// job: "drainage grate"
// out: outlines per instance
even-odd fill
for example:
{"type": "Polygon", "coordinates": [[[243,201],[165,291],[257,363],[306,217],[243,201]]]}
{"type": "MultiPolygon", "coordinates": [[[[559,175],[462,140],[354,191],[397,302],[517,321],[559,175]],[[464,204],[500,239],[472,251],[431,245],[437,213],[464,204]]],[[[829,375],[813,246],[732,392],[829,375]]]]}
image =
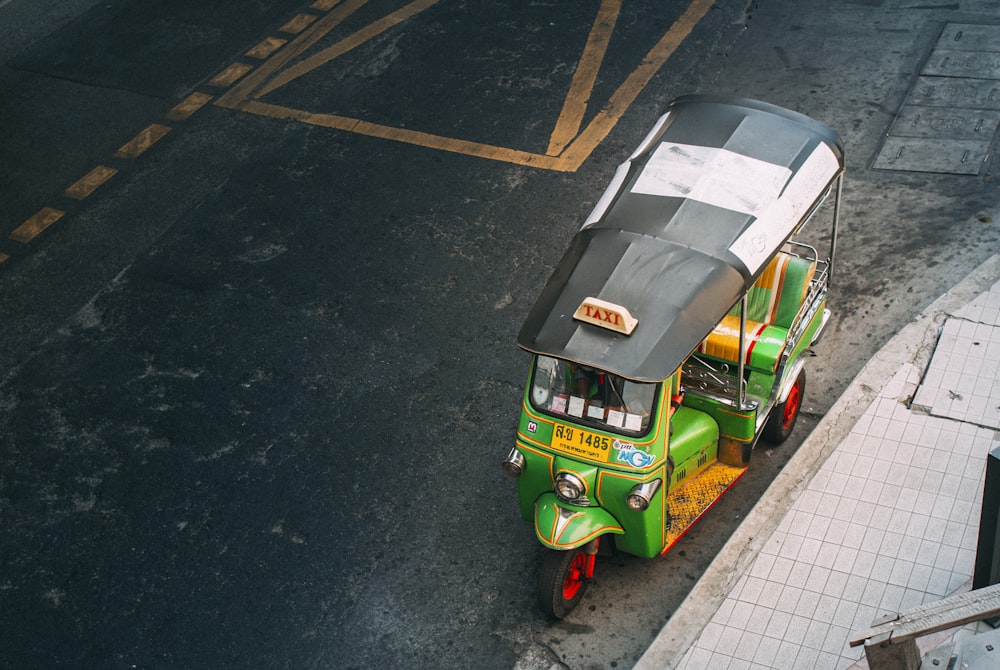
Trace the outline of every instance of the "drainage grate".
{"type": "Polygon", "coordinates": [[[993,137],[1000,123],[1000,26],[950,23],[945,27],[923,69],[895,120],[873,164],[874,169],[976,175],[981,171],[988,157],[993,137]]]}

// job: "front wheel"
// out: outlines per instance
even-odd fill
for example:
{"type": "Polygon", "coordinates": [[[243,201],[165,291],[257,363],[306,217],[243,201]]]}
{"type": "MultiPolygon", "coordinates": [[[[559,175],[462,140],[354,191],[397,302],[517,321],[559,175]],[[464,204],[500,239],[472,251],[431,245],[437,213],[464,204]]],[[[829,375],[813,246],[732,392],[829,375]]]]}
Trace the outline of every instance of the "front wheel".
{"type": "Polygon", "coordinates": [[[543,560],[538,586],[538,599],[541,609],[550,616],[561,619],[568,615],[581,601],[588,585],[588,564],[593,558],[581,547],[570,550],[546,550],[543,560]]]}
{"type": "Polygon", "coordinates": [[[777,446],[784,442],[790,435],[796,422],[804,395],[806,378],[804,368],[799,373],[788,394],[786,400],[775,407],[768,418],[763,431],[763,438],[771,444],[777,446]]]}

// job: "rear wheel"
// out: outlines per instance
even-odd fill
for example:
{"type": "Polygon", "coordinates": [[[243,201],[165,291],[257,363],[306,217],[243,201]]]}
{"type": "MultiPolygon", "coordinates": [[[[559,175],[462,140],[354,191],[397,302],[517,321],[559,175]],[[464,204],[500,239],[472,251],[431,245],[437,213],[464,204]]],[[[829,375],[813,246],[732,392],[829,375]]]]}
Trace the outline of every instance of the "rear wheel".
{"type": "Polygon", "coordinates": [[[799,373],[791,388],[785,401],[777,405],[772,411],[765,425],[763,432],[763,438],[773,445],[780,445],[790,436],[798,416],[804,396],[806,376],[804,368],[799,373]]]}
{"type": "Polygon", "coordinates": [[[556,550],[547,550],[544,556],[538,586],[538,599],[541,609],[550,616],[561,619],[568,615],[581,601],[588,585],[586,574],[589,557],[582,546],[575,549],[562,551],[556,550]]]}

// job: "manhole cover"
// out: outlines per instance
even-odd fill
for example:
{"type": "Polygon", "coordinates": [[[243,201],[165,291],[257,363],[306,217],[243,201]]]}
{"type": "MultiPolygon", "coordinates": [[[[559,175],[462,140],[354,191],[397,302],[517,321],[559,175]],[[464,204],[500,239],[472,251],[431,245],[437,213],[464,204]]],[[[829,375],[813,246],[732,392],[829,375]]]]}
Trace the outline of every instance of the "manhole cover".
{"type": "Polygon", "coordinates": [[[988,153],[989,143],[972,140],[939,139],[889,136],[886,140],[873,166],[877,169],[974,175],[979,173],[988,153]]]}
{"type": "Polygon", "coordinates": [[[945,26],[929,58],[896,118],[873,164],[875,169],[977,175],[986,163],[994,135],[1000,124],[1000,26],[950,23],[945,26]]]}

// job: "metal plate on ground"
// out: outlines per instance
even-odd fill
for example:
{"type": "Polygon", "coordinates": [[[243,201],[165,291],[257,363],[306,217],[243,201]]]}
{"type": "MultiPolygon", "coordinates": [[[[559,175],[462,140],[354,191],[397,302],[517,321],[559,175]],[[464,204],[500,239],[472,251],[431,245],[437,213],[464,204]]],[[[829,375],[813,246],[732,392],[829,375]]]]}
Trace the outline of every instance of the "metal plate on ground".
{"type": "Polygon", "coordinates": [[[978,174],[988,153],[989,143],[970,140],[964,140],[900,137],[889,136],[886,140],[873,167],[880,169],[974,175],[978,174]]]}
{"type": "Polygon", "coordinates": [[[1000,79],[1000,53],[992,52],[978,52],[936,48],[922,70],[922,74],[929,75],[960,77],[972,77],[1000,79]]]}
{"type": "Polygon", "coordinates": [[[959,107],[969,109],[991,109],[1000,110],[1000,81],[992,79],[981,79],[929,76],[922,75],[918,79],[907,100],[907,105],[959,107]]]}
{"type": "Polygon", "coordinates": [[[1000,110],[988,110],[948,107],[928,107],[913,105],[908,105],[900,112],[889,134],[898,137],[918,137],[975,140],[988,145],[1000,121],[1000,110]]]}
{"type": "Polygon", "coordinates": [[[873,164],[875,169],[972,175],[980,174],[989,156],[992,141],[1000,122],[1000,26],[950,22],[944,27],[935,47],[892,125],[873,164]]]}
{"type": "Polygon", "coordinates": [[[962,23],[948,23],[942,32],[937,44],[939,48],[959,49],[973,51],[987,51],[1000,52],[1000,26],[962,23]]]}

